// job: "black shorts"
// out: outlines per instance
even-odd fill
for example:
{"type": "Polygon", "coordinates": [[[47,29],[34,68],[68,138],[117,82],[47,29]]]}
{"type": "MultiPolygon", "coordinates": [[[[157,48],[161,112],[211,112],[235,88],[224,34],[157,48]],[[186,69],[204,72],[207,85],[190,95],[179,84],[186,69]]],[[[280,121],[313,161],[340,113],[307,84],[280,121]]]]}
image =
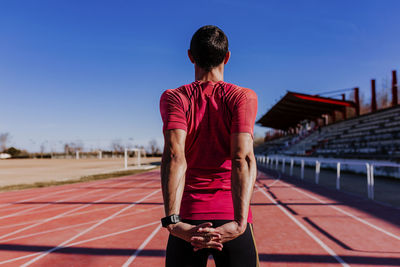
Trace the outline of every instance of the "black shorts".
{"type": "MultiPolygon", "coordinates": [[[[215,249],[204,249],[194,252],[191,244],[177,237],[170,235],[168,241],[166,253],[166,267],[206,267],[209,255],[212,255],[215,261],[216,267],[259,267],[259,261],[251,224],[247,224],[246,230],[243,234],[236,238],[223,244],[223,250],[219,251],[215,249]]],[[[231,221],[224,220],[212,220],[213,227],[217,227],[231,221]]],[[[209,221],[191,220],[183,220],[190,224],[196,225],[209,221]]]]}

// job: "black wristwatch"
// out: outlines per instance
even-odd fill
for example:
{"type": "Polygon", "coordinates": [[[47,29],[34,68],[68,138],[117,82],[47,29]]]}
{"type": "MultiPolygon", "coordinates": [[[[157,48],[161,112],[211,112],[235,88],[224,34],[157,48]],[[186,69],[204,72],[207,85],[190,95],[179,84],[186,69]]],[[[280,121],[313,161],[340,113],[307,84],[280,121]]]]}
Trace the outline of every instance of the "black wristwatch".
{"type": "Polygon", "coordinates": [[[171,224],[175,224],[181,221],[179,215],[174,214],[169,216],[168,216],[161,219],[162,226],[165,227],[166,227],[171,224]]]}

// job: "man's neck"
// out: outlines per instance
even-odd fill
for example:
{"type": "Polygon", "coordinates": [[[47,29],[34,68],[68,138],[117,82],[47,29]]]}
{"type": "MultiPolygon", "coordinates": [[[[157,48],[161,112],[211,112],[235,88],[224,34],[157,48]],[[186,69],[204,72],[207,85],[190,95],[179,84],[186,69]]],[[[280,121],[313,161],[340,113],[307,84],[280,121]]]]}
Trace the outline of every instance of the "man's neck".
{"type": "Polygon", "coordinates": [[[222,64],[218,66],[207,72],[201,68],[197,67],[197,65],[195,65],[195,80],[200,81],[210,81],[214,82],[223,81],[224,77],[224,64],[222,64]]]}

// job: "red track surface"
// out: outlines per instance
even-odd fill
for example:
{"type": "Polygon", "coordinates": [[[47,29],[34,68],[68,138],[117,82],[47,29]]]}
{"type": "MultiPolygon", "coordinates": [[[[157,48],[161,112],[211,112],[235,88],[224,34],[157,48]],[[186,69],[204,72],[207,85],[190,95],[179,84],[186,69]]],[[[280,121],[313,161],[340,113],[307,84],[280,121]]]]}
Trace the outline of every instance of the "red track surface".
{"type": "MultiPolygon", "coordinates": [[[[152,171],[144,174],[85,183],[4,193],[0,194],[0,265],[11,266],[163,266],[167,236],[166,230],[160,228],[159,220],[163,215],[162,200],[159,178],[159,171],[152,171]]],[[[306,184],[302,184],[293,179],[277,179],[278,175],[268,175],[260,171],[253,198],[254,228],[261,266],[400,266],[400,213],[398,209],[384,207],[372,202],[306,184]]],[[[214,266],[211,260],[208,266],[214,266]]]]}

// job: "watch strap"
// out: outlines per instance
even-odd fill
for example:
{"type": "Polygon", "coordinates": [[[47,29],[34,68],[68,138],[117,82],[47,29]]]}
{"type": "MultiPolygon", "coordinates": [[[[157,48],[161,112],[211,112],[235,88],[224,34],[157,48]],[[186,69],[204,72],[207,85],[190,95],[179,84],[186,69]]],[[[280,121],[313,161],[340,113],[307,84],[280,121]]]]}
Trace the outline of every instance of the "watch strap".
{"type": "Polygon", "coordinates": [[[180,216],[176,214],[171,214],[173,215],[167,216],[161,219],[162,226],[165,227],[166,227],[171,224],[175,224],[181,221],[180,216]]]}

